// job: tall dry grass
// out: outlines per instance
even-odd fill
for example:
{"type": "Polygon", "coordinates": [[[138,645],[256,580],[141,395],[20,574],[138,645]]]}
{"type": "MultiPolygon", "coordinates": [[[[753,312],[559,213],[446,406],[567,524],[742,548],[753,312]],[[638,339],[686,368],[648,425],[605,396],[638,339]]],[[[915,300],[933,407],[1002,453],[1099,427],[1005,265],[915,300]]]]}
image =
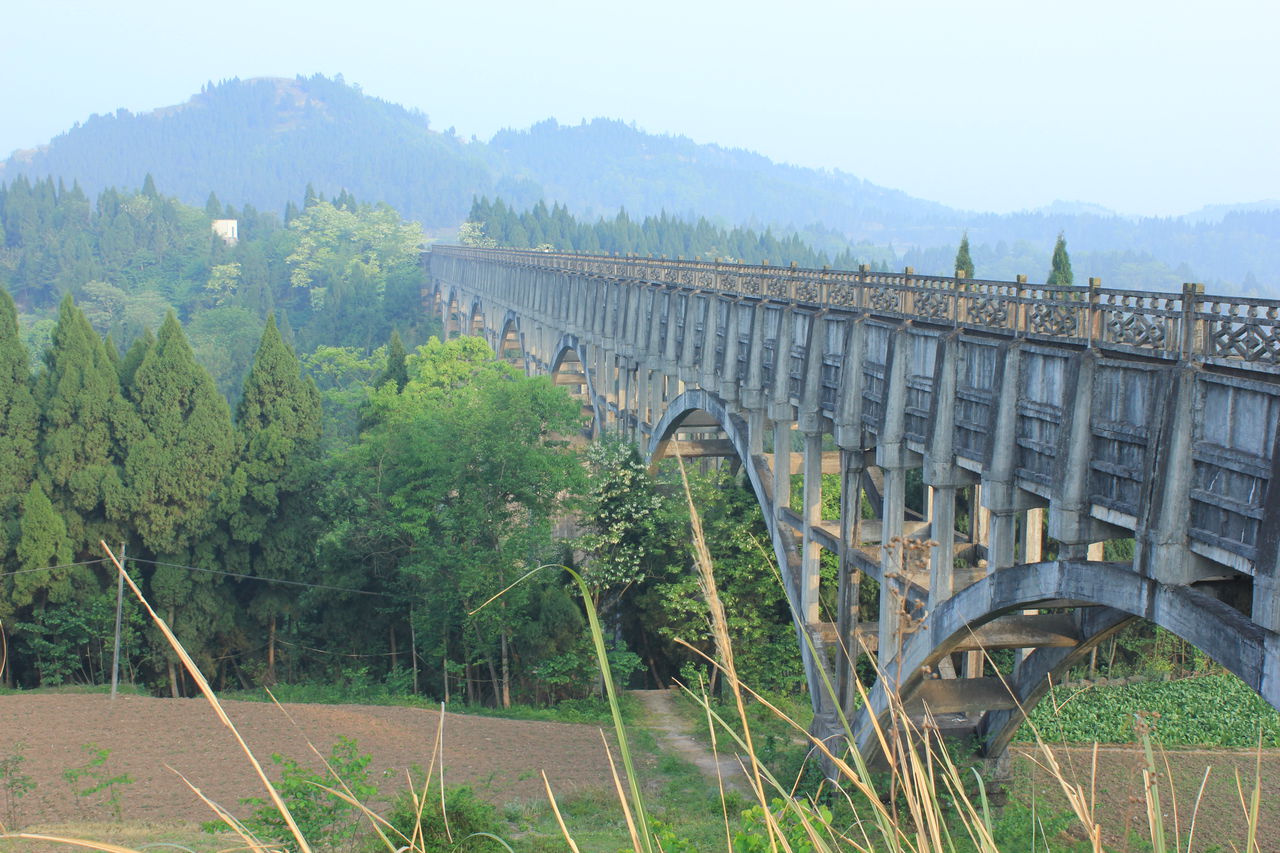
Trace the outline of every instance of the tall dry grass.
{"type": "MultiPolygon", "coordinates": [[[[959,765],[939,738],[931,717],[913,718],[892,692],[886,717],[871,720],[874,739],[886,763],[878,773],[855,748],[852,723],[839,711],[841,735],[832,742],[821,740],[739,680],[724,608],[701,523],[686,480],[684,486],[690,511],[696,570],[715,639],[715,657],[708,660],[719,669],[736,721],[728,720],[705,692],[686,691],[702,709],[713,745],[735,743],[764,830],[754,849],[788,853],[843,851],[906,853],[954,853],[962,849],[996,853],[996,810],[980,775],[959,765]],[[750,702],[761,703],[795,730],[829,771],[822,795],[843,805],[852,818],[838,821],[818,799],[803,797],[758,759],[747,708],[750,702]]],[[[607,656],[604,634],[581,576],[567,569],[582,594],[594,647],[612,714],[621,768],[612,763],[612,781],[634,853],[663,853],[645,799],[607,656]]],[[[323,790],[356,808],[367,820],[370,836],[390,853],[428,853],[422,824],[432,797],[432,779],[437,777],[445,823],[443,769],[435,767],[443,730],[422,787],[409,786],[418,821],[409,833],[402,832],[348,790],[317,749],[311,747],[336,782],[323,790]]],[[[198,668],[163,619],[153,610],[110,548],[101,546],[179,658],[220,720],[232,733],[301,852],[308,853],[324,839],[307,839],[198,668]]],[[[1165,781],[1171,776],[1166,755],[1162,771],[1148,732],[1140,731],[1146,763],[1143,778],[1152,849],[1158,853],[1192,853],[1200,798],[1194,803],[1184,838],[1175,801],[1168,804],[1174,814],[1172,839],[1165,833],[1165,781]]],[[[1061,789],[1081,835],[1095,853],[1105,850],[1092,778],[1080,782],[1059,761],[1039,731],[1035,731],[1035,759],[1061,789]]],[[[1263,853],[1259,833],[1261,767],[1250,790],[1237,779],[1240,803],[1248,820],[1247,838],[1232,848],[1249,853],[1263,853]]],[[[190,788],[241,841],[240,850],[263,853],[283,850],[278,840],[259,839],[226,809],[190,788]]],[[[102,842],[34,833],[8,832],[0,824],[0,841],[48,842],[112,853],[141,853],[129,848],[102,842]]],[[[569,851],[580,851],[544,774],[548,800],[569,851]]],[[[726,852],[733,853],[742,837],[735,833],[721,782],[726,852]]],[[[834,686],[820,666],[831,706],[839,709],[834,686]]],[[[476,834],[510,852],[508,842],[489,833],[476,834]]],[[[1039,849],[1033,831],[1016,849],[1039,849]]],[[[863,685],[854,679],[865,707],[869,697],[863,685]]],[[[811,655],[818,652],[806,635],[811,655]]]]}

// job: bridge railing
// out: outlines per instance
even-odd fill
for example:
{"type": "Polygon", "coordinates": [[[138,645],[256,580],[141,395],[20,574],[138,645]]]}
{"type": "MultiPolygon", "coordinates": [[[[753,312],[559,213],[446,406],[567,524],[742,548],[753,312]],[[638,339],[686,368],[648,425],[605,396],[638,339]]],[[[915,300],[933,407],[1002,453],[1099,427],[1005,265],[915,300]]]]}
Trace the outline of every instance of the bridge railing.
{"type": "Polygon", "coordinates": [[[1181,293],[1104,288],[1095,280],[1084,286],[1065,286],[920,275],[911,272],[895,273],[751,265],[713,261],[678,260],[436,245],[430,251],[449,256],[616,279],[624,279],[824,307],[840,308],[1027,337],[1103,346],[1178,358],[1219,359],[1280,366],[1280,301],[1205,295],[1201,285],[1185,284],[1181,293]]]}

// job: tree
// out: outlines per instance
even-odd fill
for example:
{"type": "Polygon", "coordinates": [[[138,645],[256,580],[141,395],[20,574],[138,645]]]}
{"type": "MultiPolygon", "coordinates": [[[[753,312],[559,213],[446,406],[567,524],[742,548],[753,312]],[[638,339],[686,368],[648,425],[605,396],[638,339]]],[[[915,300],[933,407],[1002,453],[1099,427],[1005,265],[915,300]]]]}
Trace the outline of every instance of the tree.
{"type": "MultiPolygon", "coordinates": [[[[198,365],[174,313],[169,313],[134,375],[131,391],[141,422],[140,436],[129,443],[125,466],[135,530],[145,549],[169,565],[157,565],[150,581],[153,601],[167,612],[168,619],[193,654],[208,659],[208,643],[218,630],[229,626],[231,609],[226,583],[214,575],[189,572],[180,565],[197,565],[212,558],[209,543],[200,540],[215,524],[220,490],[224,487],[236,450],[228,405],[217,391],[210,375],[198,365]]],[[[179,695],[178,677],[172,656],[167,657],[171,694],[179,695]]]]}
{"type": "Polygon", "coordinates": [[[0,565],[4,565],[7,553],[16,539],[16,511],[20,497],[26,492],[34,476],[37,459],[36,443],[39,414],[31,388],[31,375],[27,352],[21,341],[14,302],[6,290],[0,288],[0,565]]]}
{"type": "Polygon", "coordinates": [[[1069,256],[1067,252],[1064,234],[1060,232],[1056,242],[1051,261],[1051,270],[1046,283],[1052,285],[1068,286],[1073,284],[1073,276],[1069,256]]]}
{"type": "Polygon", "coordinates": [[[974,273],[974,266],[970,254],[970,248],[967,236],[967,232],[965,232],[962,238],[955,260],[954,267],[956,271],[956,275],[961,278],[972,278],[974,273]]]}
{"type": "Polygon", "coordinates": [[[40,466],[51,500],[64,520],[77,555],[98,554],[98,539],[119,540],[129,505],[120,468],[125,445],[139,433],[137,416],[122,396],[119,375],[101,340],[68,295],[61,304],[43,374],[39,377],[36,397],[40,407],[40,466]]]}
{"type": "Polygon", "coordinates": [[[173,554],[183,549],[211,526],[215,495],[229,471],[234,453],[234,435],[226,401],[219,395],[209,374],[196,363],[192,350],[174,314],[167,315],[153,346],[147,351],[133,378],[132,395],[143,426],[140,438],[130,443],[125,467],[133,500],[133,520],[145,546],[156,553],[173,554]]]}
{"type": "MultiPolygon", "coordinates": [[[[305,533],[310,515],[301,505],[321,437],[321,406],[319,394],[312,379],[302,377],[299,360],[281,338],[273,316],[269,318],[264,331],[237,410],[237,436],[240,460],[234,473],[232,491],[237,499],[228,521],[231,538],[247,549],[248,567],[255,577],[298,579],[304,567],[299,557],[307,551],[305,533]],[[284,512],[292,504],[292,512],[284,512]]],[[[277,617],[297,602],[296,594],[278,585],[250,584],[247,591],[249,613],[268,625],[267,680],[274,680],[277,617]]]]}
{"type": "Polygon", "coordinates": [[[393,330],[387,351],[387,361],[385,370],[381,373],[374,384],[380,386],[388,382],[394,382],[398,393],[404,390],[408,380],[406,353],[402,340],[397,330],[393,330]]]}

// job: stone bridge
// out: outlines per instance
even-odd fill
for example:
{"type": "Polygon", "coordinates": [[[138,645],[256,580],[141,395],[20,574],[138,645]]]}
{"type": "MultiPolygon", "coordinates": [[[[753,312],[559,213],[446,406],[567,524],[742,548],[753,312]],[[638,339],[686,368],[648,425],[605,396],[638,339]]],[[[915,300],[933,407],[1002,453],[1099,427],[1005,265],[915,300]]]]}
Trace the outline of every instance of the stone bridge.
{"type": "Polygon", "coordinates": [[[429,307],[444,319],[447,334],[483,335],[500,355],[532,373],[550,374],[580,399],[595,431],[617,430],[637,441],[649,456],[730,457],[741,463],[762,508],[791,604],[820,736],[837,734],[844,714],[862,748],[872,744],[868,713],[884,714],[892,685],[910,710],[927,706],[949,733],[975,736],[988,754],[999,754],[1050,684],[1133,618],[1149,620],[1199,647],[1280,708],[1279,490],[1269,489],[1280,463],[1280,302],[1206,296],[1198,285],[1167,293],[1076,287],[889,274],[436,246],[427,254],[429,307]],[[860,653],[878,654],[882,673],[866,708],[858,709],[853,662],[860,653]],[[860,612],[860,587],[869,577],[879,584],[878,612],[860,612]],[[982,650],[1012,649],[1013,670],[1001,677],[982,650]],[[932,549],[910,547],[913,539],[937,543],[932,549]]]}

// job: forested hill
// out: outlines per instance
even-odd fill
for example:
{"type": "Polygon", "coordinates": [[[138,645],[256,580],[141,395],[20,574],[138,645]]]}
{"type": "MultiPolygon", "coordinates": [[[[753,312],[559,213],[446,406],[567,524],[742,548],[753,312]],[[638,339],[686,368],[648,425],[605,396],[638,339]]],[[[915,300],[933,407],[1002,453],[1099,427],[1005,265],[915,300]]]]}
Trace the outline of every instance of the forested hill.
{"type": "Polygon", "coordinates": [[[1201,210],[1183,217],[1135,219],[1111,215],[1093,205],[1057,203],[1039,211],[1000,215],[960,211],[872,184],[847,173],[782,165],[752,152],[696,143],[685,137],[649,134],[618,120],[599,119],[572,126],[549,120],[525,130],[503,130],[486,142],[435,130],[424,115],[366,95],[357,87],[316,75],[310,78],[239,80],[210,84],[185,104],[137,115],[124,111],[91,118],[36,150],[17,152],[0,166],[0,183],[51,176],[95,193],[109,187],[137,187],[149,173],[159,185],[189,204],[203,204],[211,190],[231,205],[279,211],[308,184],[332,198],[344,190],[372,202],[384,201],[438,235],[451,238],[475,199],[500,197],[517,210],[558,203],[584,221],[616,216],[621,207],[635,219],[666,214],[694,222],[702,216],[718,227],[747,226],[793,236],[833,257],[845,252],[932,274],[949,274],[956,244],[967,230],[980,276],[1007,278],[1022,272],[1039,281],[1057,235],[1065,232],[1084,274],[1101,276],[1109,286],[1173,290],[1189,279],[1204,282],[1214,291],[1280,296],[1280,201],[1201,210]]]}
{"type": "Polygon", "coordinates": [[[147,175],[187,204],[201,204],[211,191],[235,206],[248,205],[279,212],[309,184],[329,196],[346,189],[363,198],[384,202],[428,226],[457,226],[475,195],[493,184],[481,145],[470,146],[453,136],[431,131],[426,116],[363,94],[359,88],[318,75],[310,78],[235,80],[209,85],[185,104],[136,115],[125,110],[93,116],[35,151],[17,152],[0,167],[0,179],[54,177],[76,182],[91,195],[108,188],[140,187],[147,175]]]}

